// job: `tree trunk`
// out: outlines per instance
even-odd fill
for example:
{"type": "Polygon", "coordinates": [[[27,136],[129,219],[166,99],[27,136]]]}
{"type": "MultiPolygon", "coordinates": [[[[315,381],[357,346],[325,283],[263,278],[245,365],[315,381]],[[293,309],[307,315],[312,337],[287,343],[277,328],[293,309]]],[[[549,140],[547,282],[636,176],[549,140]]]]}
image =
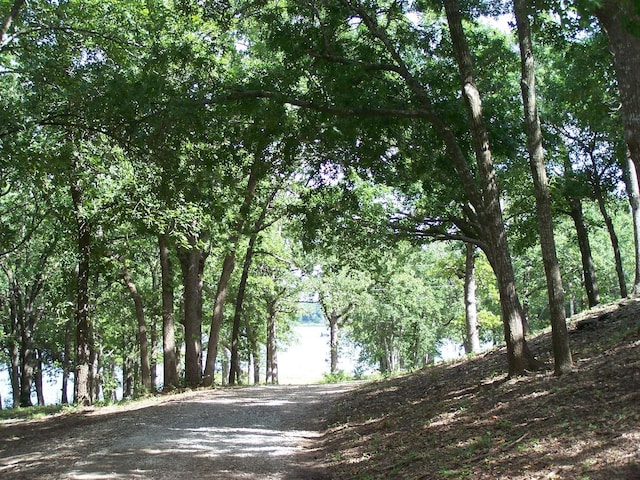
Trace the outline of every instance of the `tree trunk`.
{"type": "Polygon", "coordinates": [[[514,12],[516,19],[521,56],[522,77],[521,84],[530,168],[534,186],[539,233],[549,301],[552,330],[552,343],[554,355],[554,370],[556,375],[560,375],[571,370],[573,363],[569,344],[564,305],[564,292],[556,250],[553,228],[551,201],[544,161],[544,153],[542,143],[542,135],[536,102],[535,71],[533,50],[528,12],[527,0],[514,0],[514,12]]]}
{"type": "Polygon", "coordinates": [[[65,323],[64,348],[64,356],[62,362],[62,380],[61,403],[64,404],[69,404],[68,395],[68,383],[71,364],[71,331],[72,329],[71,320],[67,320],[65,323]]]}
{"type": "Polygon", "coordinates": [[[196,387],[202,384],[202,305],[203,271],[206,258],[206,254],[196,246],[197,240],[194,236],[189,239],[191,246],[191,250],[180,249],[178,254],[182,270],[184,293],[185,361],[185,383],[191,387],[196,387]]]}
{"type": "Polygon", "coordinates": [[[0,47],[2,47],[6,36],[12,24],[18,16],[19,12],[22,7],[26,2],[26,0],[15,0],[12,7],[10,11],[4,18],[0,27],[0,47]]]}
{"type": "Polygon", "coordinates": [[[243,265],[243,268],[237,294],[232,330],[231,349],[231,368],[229,382],[230,385],[234,385],[237,381],[239,384],[240,380],[238,373],[240,361],[239,356],[239,339],[240,327],[242,316],[242,310],[248,279],[253,257],[255,245],[257,239],[258,233],[254,232],[250,237],[243,265]]]}
{"type": "Polygon", "coordinates": [[[628,295],[625,276],[623,266],[620,245],[613,221],[608,211],[603,193],[598,179],[593,183],[593,188],[599,208],[601,214],[603,218],[608,231],[614,256],[616,274],[618,281],[620,297],[625,299],[628,295]]]}
{"type": "Polygon", "coordinates": [[[637,87],[640,83],[640,38],[635,31],[632,31],[631,26],[640,24],[640,13],[637,4],[634,0],[601,0],[601,7],[594,12],[608,36],[614,62],[620,96],[625,138],[631,158],[636,168],[636,179],[640,174],[640,91],[637,87]]]}
{"type": "Polygon", "coordinates": [[[339,342],[338,337],[338,324],[339,316],[334,309],[327,317],[329,323],[330,335],[330,373],[333,374],[337,373],[338,369],[339,342]]]}
{"type": "Polygon", "coordinates": [[[508,371],[510,376],[519,375],[528,370],[539,369],[541,365],[532,355],[525,340],[522,310],[515,287],[515,277],[500,204],[500,195],[493,164],[487,131],[483,119],[480,95],[474,80],[472,58],[463,30],[459,5],[456,0],[445,0],[445,8],[455,54],[459,69],[462,86],[475,153],[481,189],[481,193],[477,192],[476,182],[467,178],[471,176],[469,165],[453,133],[436,118],[431,122],[442,135],[455,167],[461,177],[468,198],[479,215],[480,234],[485,243],[486,253],[496,275],[501,304],[502,316],[507,351],[508,371]]]}
{"type": "Polygon", "coordinates": [[[223,345],[222,352],[223,357],[222,360],[222,372],[221,385],[227,385],[229,377],[231,352],[230,349],[223,345]]]}
{"type": "Polygon", "coordinates": [[[467,242],[466,247],[465,278],[464,283],[465,306],[466,334],[465,348],[467,353],[478,353],[480,349],[479,327],[477,315],[476,292],[475,269],[475,254],[476,246],[467,242]]]}
{"type": "Polygon", "coordinates": [[[90,360],[93,338],[93,331],[89,315],[89,278],[92,235],[89,220],[85,217],[83,193],[80,180],[78,177],[79,167],[74,159],[72,166],[71,194],[76,222],[78,264],[77,273],[76,311],[75,315],[76,327],[76,346],[74,396],[74,402],[80,405],[91,405],[93,398],[90,382],[90,360]]]}
{"type": "Polygon", "coordinates": [[[171,263],[168,238],[164,235],[159,235],[158,239],[161,270],[161,284],[163,331],[163,372],[164,376],[163,385],[163,390],[168,391],[179,386],[178,364],[177,359],[175,339],[174,308],[174,295],[172,277],[172,267],[171,263]]]}
{"type": "Polygon", "coordinates": [[[44,392],[43,385],[43,368],[42,355],[40,351],[36,349],[35,353],[36,361],[35,384],[38,406],[45,406],[44,392]]]}
{"type": "Polygon", "coordinates": [[[227,253],[223,262],[221,275],[219,279],[215,298],[206,360],[204,373],[203,384],[206,388],[213,385],[215,364],[218,352],[218,347],[220,332],[224,319],[224,306],[226,299],[229,281],[235,267],[235,256],[236,254],[235,249],[227,253]]]}
{"type": "Polygon", "coordinates": [[[203,386],[209,386],[213,385],[214,369],[215,363],[217,356],[220,329],[224,320],[224,309],[227,293],[228,283],[235,268],[236,245],[242,232],[253,201],[260,176],[261,165],[259,161],[255,160],[251,167],[244,199],[239,211],[234,233],[229,240],[230,248],[223,262],[222,270],[217,289],[215,298],[209,338],[207,356],[205,365],[203,386]]]}
{"type": "Polygon", "coordinates": [[[150,392],[152,388],[151,377],[151,371],[149,357],[147,330],[143,301],[141,296],[138,291],[136,286],[131,277],[130,273],[124,265],[121,272],[122,277],[134,303],[137,323],[137,339],[139,348],[141,372],[141,380],[144,393],[150,392]]]}
{"type": "Polygon", "coordinates": [[[245,327],[247,334],[247,338],[251,355],[253,359],[253,383],[256,385],[260,383],[261,356],[260,347],[257,331],[247,318],[245,321],[245,327]]]}
{"type": "Polygon", "coordinates": [[[587,295],[589,307],[594,307],[600,303],[599,289],[596,276],[595,267],[593,261],[587,226],[584,217],[581,199],[575,197],[568,198],[570,210],[570,215],[573,220],[575,226],[578,243],[581,254],[581,259],[584,285],[587,295]]]}
{"type": "Polygon", "coordinates": [[[635,166],[630,157],[628,155],[623,169],[628,199],[630,206],[633,227],[634,239],[634,255],[635,259],[634,278],[634,283],[632,289],[632,294],[636,295],[640,294],[640,189],[637,178],[635,166]]]}
{"type": "Polygon", "coordinates": [[[267,335],[266,358],[266,375],[265,384],[278,384],[277,352],[277,342],[276,319],[276,315],[275,300],[268,302],[267,307],[268,316],[267,321],[267,335]]]}

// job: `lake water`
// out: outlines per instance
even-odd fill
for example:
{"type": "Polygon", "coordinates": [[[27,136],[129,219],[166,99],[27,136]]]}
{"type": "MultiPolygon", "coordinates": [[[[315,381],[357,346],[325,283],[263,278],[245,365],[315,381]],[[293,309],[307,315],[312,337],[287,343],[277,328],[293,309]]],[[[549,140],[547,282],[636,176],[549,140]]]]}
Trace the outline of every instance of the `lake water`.
{"type": "MultiPolygon", "coordinates": [[[[294,327],[294,343],[278,351],[278,358],[279,380],[281,384],[299,384],[316,383],[322,379],[324,374],[329,372],[329,344],[328,327],[324,325],[308,324],[299,324],[294,327]]],[[[61,402],[61,374],[52,376],[45,375],[44,395],[46,404],[53,404],[61,402]]],[[[357,352],[345,345],[341,350],[338,368],[352,374],[357,362],[357,352]]],[[[3,408],[11,401],[10,383],[7,370],[4,366],[0,371],[0,392],[3,408]]],[[[73,387],[70,381],[69,390],[69,398],[73,397],[73,387]]],[[[163,368],[159,367],[157,372],[161,375],[163,368]]],[[[157,379],[161,382],[162,378],[157,379]]]]}

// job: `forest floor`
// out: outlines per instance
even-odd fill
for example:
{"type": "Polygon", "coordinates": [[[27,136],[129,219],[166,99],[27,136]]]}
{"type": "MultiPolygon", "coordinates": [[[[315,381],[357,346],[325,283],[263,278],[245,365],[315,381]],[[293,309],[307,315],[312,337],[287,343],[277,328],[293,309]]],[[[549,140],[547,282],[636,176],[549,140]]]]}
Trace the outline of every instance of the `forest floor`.
{"type": "MultiPolygon", "coordinates": [[[[0,421],[0,479],[167,479],[171,478],[250,479],[363,479],[527,479],[640,480],[640,300],[626,300],[575,316],[570,323],[570,337],[576,370],[557,378],[549,370],[510,380],[505,377],[505,349],[497,349],[472,358],[440,365],[392,379],[360,384],[258,387],[205,390],[161,396],[136,402],[35,419],[17,419],[0,421]]],[[[547,332],[530,340],[530,347],[539,359],[551,363],[550,336],[547,332]]]]}
{"type": "MultiPolygon", "coordinates": [[[[402,377],[368,384],[344,395],[333,410],[321,449],[315,452],[322,461],[319,467],[333,479],[511,479],[640,480],[640,300],[624,300],[572,317],[569,324],[570,338],[575,370],[558,378],[548,371],[511,379],[505,378],[506,354],[504,349],[497,349],[473,358],[431,367],[402,377]]],[[[530,346],[537,358],[552,364],[550,333],[530,339],[530,346]]]]}

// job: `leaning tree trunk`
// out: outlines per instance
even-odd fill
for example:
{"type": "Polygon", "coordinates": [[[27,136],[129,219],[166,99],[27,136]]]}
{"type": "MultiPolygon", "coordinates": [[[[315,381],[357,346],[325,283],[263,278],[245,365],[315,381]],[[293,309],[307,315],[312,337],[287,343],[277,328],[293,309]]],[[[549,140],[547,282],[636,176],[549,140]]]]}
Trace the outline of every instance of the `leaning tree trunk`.
{"type": "MultiPolygon", "coordinates": [[[[477,164],[481,189],[480,200],[474,188],[463,183],[470,201],[475,204],[479,213],[482,227],[481,233],[486,244],[486,252],[496,276],[500,298],[507,354],[508,370],[510,376],[519,375],[528,370],[540,369],[540,364],[532,355],[525,340],[523,315],[515,284],[515,277],[500,204],[500,194],[490,148],[488,136],[482,113],[481,97],[475,83],[471,53],[463,30],[459,5],[457,0],[445,0],[445,7],[455,55],[461,79],[463,97],[465,101],[477,164]]],[[[463,163],[468,172],[469,167],[455,138],[451,140],[452,133],[447,129],[442,131],[448,151],[453,154],[452,159],[457,171],[461,172],[463,163]]]]}
{"type": "Polygon", "coordinates": [[[621,298],[625,298],[628,296],[625,276],[623,267],[622,258],[619,241],[614,225],[613,220],[607,209],[605,199],[598,179],[593,183],[593,188],[600,211],[603,218],[609,234],[610,241],[614,255],[615,267],[618,283],[620,295],[621,298]]]}
{"type": "Polygon", "coordinates": [[[635,259],[634,278],[634,283],[632,289],[632,293],[636,295],[640,294],[640,190],[634,164],[628,155],[623,169],[628,199],[630,206],[632,219],[634,238],[634,255],[635,259]]]}
{"type": "Polygon", "coordinates": [[[126,266],[123,266],[121,274],[127,288],[134,303],[137,322],[137,337],[139,348],[141,372],[141,380],[144,393],[150,392],[152,388],[148,343],[147,329],[144,308],[143,300],[126,266]]]}
{"type": "Polygon", "coordinates": [[[467,242],[466,247],[465,276],[464,283],[465,311],[466,341],[464,342],[466,353],[478,353],[480,349],[479,324],[478,325],[476,294],[475,267],[475,254],[476,246],[467,242]]]}
{"type": "Polygon", "coordinates": [[[214,377],[215,363],[217,358],[220,333],[224,318],[224,303],[225,305],[228,289],[228,284],[235,267],[235,256],[236,254],[235,249],[227,253],[223,262],[221,274],[218,283],[215,299],[208,344],[208,348],[204,371],[203,386],[208,387],[213,385],[214,377]]]}
{"type": "Polygon", "coordinates": [[[159,235],[158,240],[161,271],[162,322],[163,332],[163,372],[164,376],[163,385],[163,390],[166,391],[179,387],[178,365],[175,340],[174,305],[174,295],[172,277],[172,269],[168,238],[164,235],[159,235]]]}
{"type": "Polygon", "coordinates": [[[237,295],[233,322],[231,344],[231,360],[229,384],[233,385],[240,382],[240,374],[239,342],[239,338],[242,315],[243,304],[250,270],[258,234],[254,232],[250,237],[244,260],[242,272],[237,295]]]}
{"type": "Polygon", "coordinates": [[[235,267],[236,245],[242,232],[253,201],[260,176],[260,163],[257,159],[252,165],[248,181],[244,199],[239,211],[234,233],[229,240],[230,248],[223,262],[222,271],[218,283],[214,305],[209,338],[207,356],[205,364],[203,386],[209,386],[213,385],[214,373],[214,369],[218,351],[219,335],[224,318],[224,308],[227,294],[228,284],[235,267]]]}
{"type": "Polygon", "coordinates": [[[178,258],[179,256],[182,272],[183,284],[185,343],[185,381],[188,386],[196,387],[202,384],[202,303],[203,273],[206,255],[201,249],[196,246],[197,240],[194,236],[190,238],[191,250],[179,249],[178,258]]]}
{"type": "Polygon", "coordinates": [[[556,375],[560,375],[571,370],[573,363],[569,344],[564,305],[564,292],[556,250],[552,218],[551,199],[544,162],[544,153],[542,143],[542,133],[537,109],[536,98],[534,58],[528,12],[527,0],[513,0],[520,48],[522,73],[521,84],[530,168],[532,173],[535,195],[539,234],[548,293],[552,330],[552,342],[554,357],[554,370],[556,375]]]}
{"type": "Polygon", "coordinates": [[[634,27],[640,24],[640,11],[635,0],[601,0],[601,7],[594,12],[608,36],[613,57],[621,103],[621,109],[624,126],[624,134],[630,156],[636,168],[636,178],[640,178],[640,90],[638,86],[640,82],[640,39],[634,27]]]}
{"type": "Polygon", "coordinates": [[[587,225],[584,216],[581,199],[571,192],[571,186],[574,176],[573,168],[569,158],[565,157],[564,163],[565,171],[565,198],[569,206],[569,214],[574,223],[578,244],[580,250],[584,285],[587,295],[589,307],[594,307],[600,303],[599,289],[590,245],[587,225]]]}
{"type": "Polygon", "coordinates": [[[378,39],[395,63],[394,69],[403,79],[421,110],[420,117],[428,121],[441,138],[468,202],[465,209],[492,266],[498,283],[507,351],[509,375],[523,374],[526,370],[540,368],[540,364],[532,355],[525,340],[522,310],[515,287],[514,273],[501,210],[499,189],[493,164],[486,129],[483,122],[480,96],[474,82],[471,56],[462,27],[458,2],[454,0],[446,0],[445,4],[451,35],[462,82],[462,90],[466,105],[476,158],[477,169],[472,167],[455,133],[436,108],[427,89],[411,72],[395,44],[373,14],[360,4],[345,2],[358,15],[373,37],[378,39]]]}

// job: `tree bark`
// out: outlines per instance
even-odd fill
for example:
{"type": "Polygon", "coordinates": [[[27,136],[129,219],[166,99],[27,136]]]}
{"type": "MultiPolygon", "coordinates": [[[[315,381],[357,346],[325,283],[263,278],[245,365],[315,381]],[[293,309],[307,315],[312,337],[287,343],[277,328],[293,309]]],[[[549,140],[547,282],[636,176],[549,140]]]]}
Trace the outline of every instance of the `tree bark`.
{"type": "Polygon", "coordinates": [[[570,210],[570,215],[575,225],[577,238],[580,251],[584,285],[587,296],[589,307],[594,307],[600,303],[599,289],[591,249],[587,225],[584,216],[581,199],[575,197],[568,198],[570,210]]]}
{"type": "Polygon", "coordinates": [[[602,0],[600,8],[596,9],[595,13],[603,28],[607,33],[613,57],[621,103],[621,108],[624,125],[624,134],[630,156],[636,168],[636,178],[640,178],[640,90],[638,86],[640,82],[640,39],[635,32],[631,31],[630,26],[640,24],[640,13],[637,4],[634,0],[602,0]]]}
{"type": "Polygon", "coordinates": [[[537,109],[534,58],[529,19],[527,0],[514,0],[514,7],[521,57],[522,76],[521,84],[530,168],[534,186],[539,235],[547,286],[552,330],[552,343],[554,355],[554,372],[558,376],[571,370],[573,363],[569,343],[564,306],[564,290],[556,251],[552,217],[551,200],[544,162],[544,153],[542,143],[542,133],[537,109]]]}
{"type": "Polygon", "coordinates": [[[600,178],[596,178],[593,184],[593,189],[599,208],[601,214],[606,225],[614,255],[615,268],[618,281],[619,290],[621,298],[626,298],[628,295],[619,241],[614,225],[613,220],[608,211],[606,204],[604,193],[601,187],[600,178]]]}
{"type": "Polygon", "coordinates": [[[335,310],[332,310],[330,314],[327,315],[328,323],[329,323],[330,337],[329,345],[330,347],[330,373],[333,374],[337,373],[338,369],[339,344],[338,335],[339,335],[338,328],[338,324],[339,316],[335,310]]]}
{"type": "Polygon", "coordinates": [[[62,363],[62,380],[61,403],[64,404],[69,404],[68,393],[68,382],[71,365],[71,337],[72,327],[71,320],[67,320],[65,324],[64,347],[64,355],[62,363]]]}
{"type": "Polygon", "coordinates": [[[220,329],[224,320],[224,309],[227,293],[228,283],[235,268],[236,245],[244,227],[247,218],[253,201],[260,176],[261,165],[259,161],[255,160],[251,168],[244,199],[239,211],[234,232],[229,241],[230,249],[224,259],[222,269],[217,288],[211,324],[209,340],[204,372],[203,383],[205,387],[213,385],[215,363],[217,358],[220,329]]]}
{"type": "Polygon", "coordinates": [[[134,303],[137,323],[137,337],[139,348],[142,386],[146,394],[150,392],[152,388],[147,331],[143,300],[136,287],[126,266],[123,266],[121,274],[134,303]]]}
{"type": "Polygon", "coordinates": [[[634,163],[628,154],[623,170],[628,199],[630,206],[633,226],[635,267],[634,270],[634,282],[631,290],[634,295],[640,294],[640,190],[634,163]]]}
{"type": "Polygon", "coordinates": [[[72,171],[71,194],[76,222],[77,246],[78,263],[77,274],[76,311],[75,315],[76,323],[76,349],[74,395],[74,402],[80,405],[90,405],[93,401],[93,394],[90,383],[90,360],[93,338],[93,331],[89,315],[89,279],[92,236],[90,224],[84,213],[84,197],[80,179],[78,177],[79,167],[74,159],[72,163],[72,171]]]}
{"type": "Polygon", "coordinates": [[[466,247],[465,276],[464,281],[465,311],[466,337],[465,347],[467,353],[478,353],[480,349],[479,324],[478,325],[476,294],[475,267],[475,254],[476,246],[467,242],[466,247]]]}
{"type": "Polygon", "coordinates": [[[185,339],[185,383],[191,387],[196,387],[202,384],[202,300],[203,274],[206,255],[197,245],[196,237],[190,237],[190,249],[179,249],[178,256],[181,264],[184,292],[184,317],[185,339]]]}
{"type": "MultiPolygon", "coordinates": [[[[500,194],[490,149],[488,135],[482,114],[481,98],[474,79],[472,58],[462,26],[460,10],[457,0],[444,0],[445,8],[455,54],[461,78],[462,92],[465,101],[477,164],[481,193],[477,193],[475,181],[470,185],[463,181],[464,190],[479,216],[481,228],[479,232],[488,247],[486,253],[496,275],[501,304],[502,316],[507,352],[508,371],[509,376],[520,375],[526,371],[539,369],[541,365],[532,355],[525,340],[522,309],[515,286],[515,277],[500,204],[500,194]]],[[[441,133],[456,169],[463,178],[471,176],[469,165],[453,133],[447,128],[432,122],[441,133]]]]}
{"type": "Polygon", "coordinates": [[[43,385],[43,366],[42,355],[40,351],[36,349],[35,353],[36,361],[35,384],[37,400],[38,406],[45,406],[44,390],[43,385]]]}
{"type": "Polygon", "coordinates": [[[260,347],[257,336],[255,330],[248,320],[246,324],[247,335],[252,357],[253,357],[253,383],[257,386],[260,382],[261,356],[260,351],[260,347]]]}
{"type": "Polygon", "coordinates": [[[574,223],[578,244],[580,251],[584,286],[587,296],[589,307],[594,307],[600,303],[599,289],[594,265],[592,255],[587,225],[584,216],[581,199],[571,192],[571,186],[574,176],[573,168],[570,160],[567,156],[564,161],[565,173],[565,190],[564,194],[569,206],[569,214],[574,223]]]}
{"type": "Polygon", "coordinates": [[[1,25],[0,26],[0,49],[4,42],[6,34],[7,34],[12,24],[18,16],[20,10],[26,2],[26,0],[15,0],[15,1],[9,13],[5,16],[1,25]]]}
{"type": "Polygon", "coordinates": [[[235,256],[236,254],[235,249],[227,253],[223,262],[221,274],[218,283],[214,304],[214,309],[212,319],[206,360],[204,373],[203,384],[206,388],[213,385],[215,364],[217,357],[220,332],[224,319],[224,306],[226,299],[228,288],[228,284],[235,267],[235,256]]]}
{"type": "Polygon", "coordinates": [[[161,281],[163,344],[163,372],[164,376],[163,385],[163,390],[166,391],[177,388],[179,384],[178,366],[175,339],[174,306],[174,295],[172,277],[172,266],[170,256],[169,243],[168,238],[164,235],[159,235],[158,240],[161,271],[161,281]]]}
{"type": "Polygon", "coordinates": [[[276,307],[275,309],[276,301],[277,300],[268,301],[267,306],[268,317],[267,320],[267,335],[266,358],[266,384],[278,384],[277,349],[276,307]]]}
{"type": "Polygon", "coordinates": [[[240,382],[239,369],[240,364],[239,351],[239,337],[243,305],[248,279],[253,257],[255,245],[257,239],[258,233],[254,232],[250,237],[243,265],[243,268],[237,294],[232,330],[231,349],[231,360],[229,384],[233,385],[240,382]]]}

